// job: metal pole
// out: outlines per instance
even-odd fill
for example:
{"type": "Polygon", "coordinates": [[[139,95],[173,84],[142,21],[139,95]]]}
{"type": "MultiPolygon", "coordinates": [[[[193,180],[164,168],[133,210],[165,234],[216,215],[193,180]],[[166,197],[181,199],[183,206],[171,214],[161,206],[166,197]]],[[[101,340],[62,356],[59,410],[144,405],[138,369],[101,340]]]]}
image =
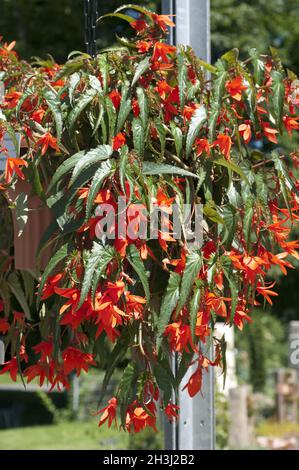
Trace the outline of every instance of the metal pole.
{"type": "Polygon", "coordinates": [[[85,41],[86,49],[87,53],[93,57],[97,54],[96,40],[96,23],[98,16],[98,4],[97,0],[84,0],[84,19],[85,41]]]}
{"type": "MultiPolygon", "coordinates": [[[[179,391],[180,419],[178,425],[165,423],[165,448],[169,450],[193,450],[214,449],[215,445],[215,423],[214,400],[214,376],[213,369],[211,366],[209,372],[203,374],[203,383],[201,393],[191,399],[186,391],[179,391]]],[[[210,63],[211,54],[210,37],[210,0],[162,0],[162,14],[176,14],[174,20],[176,26],[169,36],[169,42],[176,45],[182,44],[192,46],[198,57],[210,63]]],[[[192,366],[182,381],[184,385],[190,376],[195,370],[192,366]]],[[[173,372],[175,373],[177,365],[175,358],[172,361],[173,372]]]]}

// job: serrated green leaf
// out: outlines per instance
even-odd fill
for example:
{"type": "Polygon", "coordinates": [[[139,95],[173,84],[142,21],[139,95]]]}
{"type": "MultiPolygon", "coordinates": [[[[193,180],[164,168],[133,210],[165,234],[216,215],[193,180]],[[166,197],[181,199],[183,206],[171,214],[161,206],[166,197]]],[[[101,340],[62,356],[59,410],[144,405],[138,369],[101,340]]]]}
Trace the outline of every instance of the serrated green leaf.
{"type": "Polygon", "coordinates": [[[139,62],[135,70],[135,73],[132,82],[132,87],[136,84],[140,77],[149,69],[150,65],[150,61],[149,57],[147,57],[140,62],[139,62]]]}
{"type": "Polygon", "coordinates": [[[130,23],[136,20],[135,19],[135,18],[125,14],[119,13],[108,13],[103,15],[97,19],[97,22],[99,22],[103,19],[108,18],[115,18],[124,20],[130,23]]]}
{"type": "Polygon", "coordinates": [[[70,132],[73,132],[74,127],[77,122],[80,115],[83,111],[94,98],[96,96],[97,92],[95,89],[91,88],[86,90],[83,94],[80,94],[80,97],[75,106],[71,111],[68,118],[68,124],[70,132]]]}
{"type": "Polygon", "coordinates": [[[199,311],[200,306],[201,294],[201,290],[200,286],[196,287],[191,300],[190,305],[190,326],[192,338],[193,343],[195,344],[195,331],[196,327],[197,315],[199,311]]]}
{"type": "Polygon", "coordinates": [[[224,221],[224,229],[223,227],[224,234],[221,243],[222,244],[228,249],[230,248],[235,234],[237,222],[236,215],[236,211],[234,206],[230,204],[228,204],[222,207],[222,217],[224,221]]]}
{"type": "Polygon", "coordinates": [[[170,124],[172,135],[173,136],[175,145],[176,153],[176,154],[179,158],[181,155],[183,144],[183,137],[182,130],[174,124],[173,120],[170,124]]]}
{"type": "Polygon", "coordinates": [[[141,118],[137,117],[139,118],[134,118],[132,122],[132,128],[133,138],[134,148],[138,154],[138,155],[142,157],[144,153],[144,140],[145,138],[143,126],[141,119],[141,118]]]}
{"type": "Polygon", "coordinates": [[[224,159],[225,158],[214,159],[213,162],[214,164],[219,165],[225,167],[230,170],[240,175],[243,180],[247,183],[250,184],[248,183],[248,179],[247,177],[239,166],[234,163],[233,161],[224,159]]]}
{"type": "Polygon", "coordinates": [[[212,200],[209,200],[204,206],[203,211],[204,215],[210,220],[218,224],[222,224],[225,222],[224,221],[220,214],[217,212],[215,202],[214,204],[212,200]]]}
{"type": "Polygon", "coordinates": [[[56,126],[56,133],[58,144],[59,144],[61,137],[63,126],[63,118],[61,109],[61,105],[60,98],[58,94],[55,90],[49,88],[45,88],[47,89],[44,89],[43,96],[47,103],[54,117],[56,126]]]}
{"type": "Polygon", "coordinates": [[[154,162],[150,162],[146,161],[142,163],[142,173],[145,175],[151,175],[172,174],[176,174],[184,176],[188,176],[196,178],[198,178],[198,176],[188,171],[178,167],[166,164],[161,164],[154,162]]]}
{"type": "Polygon", "coordinates": [[[73,169],[76,165],[86,153],[86,151],[81,151],[73,155],[63,162],[58,168],[54,174],[48,188],[47,192],[49,193],[50,191],[59,180],[73,169]]]}
{"type": "Polygon", "coordinates": [[[185,62],[184,50],[180,49],[177,52],[177,56],[178,78],[178,83],[179,93],[180,105],[181,109],[183,109],[185,104],[185,100],[187,87],[187,66],[185,62]]]}
{"type": "Polygon", "coordinates": [[[14,272],[8,276],[7,283],[9,287],[10,290],[13,294],[17,300],[23,312],[28,320],[31,320],[31,315],[29,306],[25,297],[23,289],[16,273],[14,272]]]}
{"type": "Polygon", "coordinates": [[[113,171],[113,166],[111,161],[103,161],[100,166],[94,175],[90,186],[86,203],[86,211],[85,222],[89,219],[94,202],[95,199],[105,180],[113,171]]]}
{"type": "Polygon", "coordinates": [[[140,116],[143,126],[145,132],[147,127],[148,121],[148,112],[149,114],[147,97],[145,91],[142,87],[137,87],[136,91],[137,95],[138,103],[140,111],[140,116]]]}
{"type": "Polygon", "coordinates": [[[180,293],[180,297],[178,302],[176,311],[179,312],[186,303],[198,274],[202,265],[202,257],[199,253],[195,252],[191,252],[187,257],[184,272],[182,277],[180,293]]]}
{"type": "Polygon", "coordinates": [[[28,200],[28,194],[23,193],[19,193],[15,200],[16,218],[18,229],[19,230],[17,235],[19,238],[22,234],[26,225],[28,218],[29,213],[28,200]]]}
{"type": "Polygon", "coordinates": [[[122,95],[120,106],[118,114],[116,133],[120,132],[122,129],[132,108],[131,99],[127,97],[128,93],[128,86],[126,85],[124,86],[123,86],[121,95],[122,95]]]}
{"type": "Polygon", "coordinates": [[[40,303],[41,295],[46,282],[48,277],[52,272],[58,264],[60,262],[68,256],[71,250],[71,246],[68,242],[61,247],[59,249],[51,258],[44,271],[40,282],[38,291],[37,300],[37,305],[40,303]]]}
{"type": "Polygon", "coordinates": [[[81,307],[87,296],[92,286],[94,274],[99,277],[103,272],[111,258],[110,256],[105,256],[105,251],[107,255],[107,247],[99,243],[93,242],[93,247],[90,253],[87,261],[82,284],[81,289],[81,294],[79,303],[77,309],[81,307]]]}
{"type": "Polygon", "coordinates": [[[142,260],[139,252],[135,245],[131,244],[128,248],[127,253],[127,258],[129,262],[133,268],[136,272],[142,284],[147,301],[151,300],[150,299],[150,290],[148,281],[148,277],[142,260]]]}
{"type": "Polygon", "coordinates": [[[247,249],[248,250],[249,250],[250,244],[250,240],[252,228],[253,219],[254,211],[254,199],[250,198],[246,200],[245,208],[245,212],[243,222],[243,227],[244,237],[247,249]]]}
{"type": "Polygon", "coordinates": [[[178,273],[171,272],[165,294],[163,298],[160,311],[158,322],[157,347],[159,351],[162,341],[164,332],[166,327],[169,322],[172,313],[176,306],[179,299],[180,293],[180,287],[181,277],[178,273]]]}
{"type": "Polygon", "coordinates": [[[203,125],[206,121],[207,117],[206,108],[202,105],[200,105],[195,111],[191,119],[190,124],[187,135],[186,142],[186,157],[188,158],[190,155],[192,148],[192,147],[199,132],[203,125]]]}
{"type": "Polygon", "coordinates": [[[119,171],[119,176],[121,187],[124,193],[126,193],[125,182],[127,165],[128,161],[128,156],[129,154],[127,145],[123,145],[120,150],[120,154],[119,171]]]}
{"type": "Polygon", "coordinates": [[[129,344],[129,336],[124,334],[118,340],[115,345],[109,356],[109,361],[103,381],[99,398],[99,405],[100,405],[104,397],[111,378],[116,367],[119,361],[123,359],[127,351],[129,344]]]}
{"type": "Polygon", "coordinates": [[[274,71],[272,75],[272,79],[273,81],[272,85],[273,93],[273,107],[276,124],[277,126],[280,130],[282,133],[282,123],[283,115],[284,101],[285,89],[283,81],[283,77],[281,73],[277,71],[274,71]]]}
{"type": "Polygon", "coordinates": [[[107,160],[112,154],[112,150],[111,146],[107,145],[100,145],[94,149],[92,149],[82,156],[80,160],[76,164],[73,170],[71,178],[69,184],[70,187],[78,177],[82,171],[87,169],[90,166],[94,164],[103,160],[107,160]]]}

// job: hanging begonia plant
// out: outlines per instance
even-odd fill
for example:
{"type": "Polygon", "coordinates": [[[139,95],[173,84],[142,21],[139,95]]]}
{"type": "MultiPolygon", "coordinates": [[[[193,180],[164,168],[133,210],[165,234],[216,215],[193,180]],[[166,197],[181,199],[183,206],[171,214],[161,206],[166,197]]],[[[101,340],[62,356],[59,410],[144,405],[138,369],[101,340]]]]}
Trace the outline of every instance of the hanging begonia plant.
{"type": "Polygon", "coordinates": [[[38,313],[31,318],[23,313],[0,313],[0,330],[12,355],[0,372],[9,372],[14,381],[19,373],[28,382],[38,377],[41,386],[46,380],[53,387],[69,387],[71,373],[103,366],[104,351],[109,350],[109,360],[105,362],[106,373],[99,398],[100,402],[119,360],[127,356],[128,362],[114,395],[100,412],[100,424],[117,422],[123,429],[138,431],[147,426],[155,427],[159,406],[171,420],[178,416],[177,390],[186,388],[192,397],[201,391],[202,377],[216,365],[225,367],[225,338],[217,339],[214,333],[215,323],[220,320],[241,330],[245,322],[251,321],[250,310],[277,295],[267,273],[275,265],[285,274],[298,254],[299,241],[290,239],[292,226],[298,218],[299,200],[295,170],[299,162],[296,151],[285,153],[280,143],[281,136],[291,137],[298,129],[299,83],[293,73],[285,70],[276,54],[264,56],[251,49],[248,59],[240,61],[237,50],[229,51],[212,66],[197,58],[190,47],[175,47],[166,43],[168,27],[174,26],[170,17],[131,6],[140,15],[137,19],[127,15],[125,6],[110,16],[129,22],[135,37],[130,40],[119,38],[121,45],[101,52],[94,58],[84,54],[74,54],[62,67],[50,60],[30,64],[19,59],[11,44],[0,44],[0,77],[6,87],[0,117],[0,135],[20,133],[26,149],[16,158],[8,155],[1,186],[3,193],[19,179],[29,181],[33,190],[52,211],[54,220],[41,241],[41,248],[51,246],[52,258],[41,276],[37,296],[38,313]],[[183,220],[184,208],[192,206],[191,216],[199,206],[203,208],[201,223],[193,237],[203,236],[201,246],[191,242],[183,225],[179,238],[174,229],[174,208],[183,220]],[[151,217],[152,208],[160,210],[158,236],[151,237],[144,227],[151,217]],[[176,374],[171,367],[171,357],[176,352],[178,362],[176,374]],[[189,380],[183,378],[192,363],[193,372],[189,380]]]}

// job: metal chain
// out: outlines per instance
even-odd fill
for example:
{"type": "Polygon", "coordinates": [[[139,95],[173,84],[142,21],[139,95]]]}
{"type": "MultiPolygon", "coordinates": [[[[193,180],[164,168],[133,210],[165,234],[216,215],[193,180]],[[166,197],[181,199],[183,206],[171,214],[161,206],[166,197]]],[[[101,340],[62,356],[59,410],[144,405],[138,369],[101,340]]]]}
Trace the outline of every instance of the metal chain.
{"type": "Polygon", "coordinates": [[[98,4],[97,0],[84,0],[84,14],[85,36],[85,40],[84,38],[87,53],[93,57],[97,54],[96,40],[96,23],[98,16],[98,4]]]}

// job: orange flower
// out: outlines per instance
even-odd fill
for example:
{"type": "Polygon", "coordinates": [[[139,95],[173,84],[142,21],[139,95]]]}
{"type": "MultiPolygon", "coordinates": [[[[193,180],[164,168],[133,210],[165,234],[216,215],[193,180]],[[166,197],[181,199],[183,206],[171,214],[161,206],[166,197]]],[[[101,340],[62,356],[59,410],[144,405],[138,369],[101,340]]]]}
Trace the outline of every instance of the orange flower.
{"type": "Polygon", "coordinates": [[[112,90],[109,94],[109,98],[110,98],[116,110],[117,109],[118,109],[120,105],[121,99],[122,98],[120,93],[116,90],[112,90]]]}
{"type": "Polygon", "coordinates": [[[273,303],[270,297],[271,296],[278,296],[278,293],[271,290],[270,289],[277,283],[275,282],[271,283],[273,284],[269,283],[264,285],[264,286],[259,283],[258,284],[256,290],[261,296],[262,294],[271,306],[273,303]]]}
{"type": "Polygon", "coordinates": [[[232,142],[230,136],[223,134],[219,134],[217,138],[213,143],[211,146],[212,147],[219,146],[219,148],[221,152],[225,157],[229,161],[231,148],[232,142]]]}
{"type": "Polygon", "coordinates": [[[175,421],[179,416],[178,412],[180,408],[180,407],[174,404],[170,403],[165,407],[164,411],[165,415],[166,415],[170,422],[173,421],[175,421]]]}
{"type": "Polygon", "coordinates": [[[156,408],[155,403],[151,402],[146,405],[146,409],[150,412],[147,412],[142,406],[138,406],[136,402],[128,407],[126,418],[126,428],[130,433],[133,428],[134,432],[138,432],[144,429],[148,426],[152,427],[157,432],[156,425],[156,408]]]}
{"type": "Polygon", "coordinates": [[[203,139],[199,139],[197,138],[195,142],[196,148],[196,154],[197,156],[201,156],[204,152],[208,155],[210,156],[210,146],[208,140],[201,138],[203,139]]]}
{"type": "Polygon", "coordinates": [[[153,14],[152,17],[153,21],[165,32],[167,31],[167,26],[174,27],[175,25],[175,23],[169,17],[174,15],[163,15],[153,14]]]}
{"type": "Polygon", "coordinates": [[[299,117],[284,116],[283,118],[283,122],[286,129],[290,137],[292,135],[292,131],[294,130],[298,130],[299,128],[299,123],[297,122],[299,119],[299,117]]]}
{"type": "Polygon", "coordinates": [[[239,125],[239,131],[244,140],[244,141],[247,145],[250,141],[252,136],[251,130],[251,127],[249,123],[247,122],[245,122],[239,125]]]}
{"type": "Polygon", "coordinates": [[[141,19],[140,19],[130,22],[130,26],[138,32],[142,32],[143,31],[147,28],[148,28],[148,25],[145,20],[141,19]]]}
{"type": "Polygon", "coordinates": [[[248,88],[242,84],[244,79],[240,76],[238,76],[233,79],[229,81],[227,81],[225,85],[226,89],[231,96],[237,101],[241,101],[242,95],[242,91],[248,88]]]}
{"type": "Polygon", "coordinates": [[[6,318],[0,318],[0,333],[5,334],[10,330],[10,325],[7,320],[6,318]]]}
{"type": "Polygon", "coordinates": [[[200,390],[202,386],[202,368],[199,366],[195,372],[193,373],[188,382],[183,389],[184,390],[187,388],[190,397],[194,397],[200,390]]]}
{"type": "Polygon", "coordinates": [[[117,151],[125,144],[126,140],[125,134],[121,132],[120,132],[113,138],[112,143],[113,150],[117,151]]]}
{"type": "Polygon", "coordinates": [[[116,426],[117,424],[116,418],[117,406],[117,400],[114,396],[108,401],[108,405],[99,411],[97,414],[102,414],[101,418],[99,422],[99,426],[102,426],[108,419],[108,427],[110,428],[114,420],[116,426]]]}
{"type": "Polygon", "coordinates": [[[37,146],[41,146],[42,147],[41,154],[44,155],[45,155],[49,147],[56,151],[59,151],[59,148],[57,142],[57,138],[53,137],[50,132],[46,132],[37,142],[37,146]]]}
{"type": "Polygon", "coordinates": [[[93,359],[94,355],[82,352],[82,351],[73,347],[68,347],[62,352],[62,356],[64,363],[64,371],[65,375],[69,375],[75,369],[78,377],[80,375],[82,368],[86,372],[88,372],[88,368],[92,365],[97,365],[93,359]]]}
{"type": "Polygon", "coordinates": [[[262,122],[263,132],[265,136],[269,141],[273,143],[277,143],[277,139],[276,134],[278,134],[278,130],[274,129],[270,127],[269,123],[265,122],[262,122]]]}
{"type": "Polygon", "coordinates": [[[171,45],[165,44],[167,43],[156,42],[154,46],[153,54],[151,59],[153,63],[159,62],[161,58],[162,63],[167,64],[170,62],[169,55],[174,53],[176,51],[176,47],[171,45]]]}
{"type": "Polygon", "coordinates": [[[8,185],[11,181],[14,172],[15,173],[16,173],[20,179],[24,180],[25,176],[19,167],[23,166],[27,167],[28,165],[26,161],[20,158],[15,158],[9,157],[6,159],[5,176],[5,180],[8,185]]]}

